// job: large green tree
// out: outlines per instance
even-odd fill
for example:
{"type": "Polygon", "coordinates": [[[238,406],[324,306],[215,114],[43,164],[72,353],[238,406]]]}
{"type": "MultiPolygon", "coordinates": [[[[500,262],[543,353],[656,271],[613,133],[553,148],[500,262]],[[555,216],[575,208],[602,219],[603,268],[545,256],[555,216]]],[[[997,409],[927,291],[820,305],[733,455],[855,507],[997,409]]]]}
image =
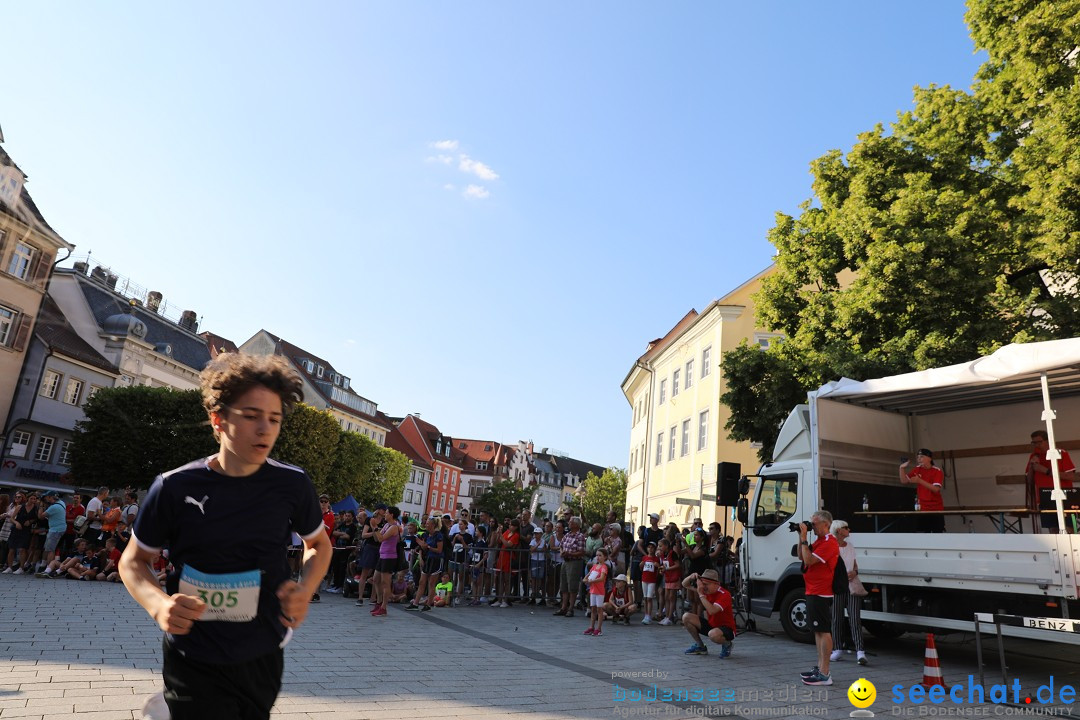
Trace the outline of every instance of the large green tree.
{"type": "Polygon", "coordinates": [[[625,516],[627,477],[625,470],[618,468],[608,468],[599,477],[590,471],[582,482],[581,512],[585,525],[604,521],[608,512],[614,511],[619,519],[625,516]]]}
{"type": "Polygon", "coordinates": [[[758,358],[747,349],[727,353],[721,362],[729,386],[722,400],[733,410],[727,428],[732,438],[761,440],[763,459],[769,459],[777,431],[793,400],[823,382],[843,376],[861,379],[966,361],[1010,343],[1074,336],[1080,329],[1076,276],[1080,245],[1080,100],[1077,69],[1080,2],[970,1],[967,18],[977,46],[990,54],[971,93],[944,87],[915,88],[913,110],[899,114],[896,121],[861,134],[850,152],[832,151],[811,163],[813,195],[794,216],[780,213],[768,237],[776,249],[776,268],[755,298],[760,323],[787,335],[758,358]]]}
{"type": "Polygon", "coordinates": [[[331,413],[303,403],[297,403],[286,416],[272,454],[275,459],[304,469],[320,492],[329,492],[328,483],[341,433],[340,426],[331,413]]]}
{"type": "Polygon", "coordinates": [[[501,480],[493,483],[473,501],[472,506],[476,512],[486,511],[492,514],[499,521],[506,517],[516,517],[522,510],[531,508],[531,502],[535,487],[518,488],[514,481],[508,480],[501,480]]]}
{"type": "Polygon", "coordinates": [[[180,466],[194,459],[212,454],[217,448],[199,392],[139,386],[98,390],[83,407],[86,418],[75,425],[71,454],[71,467],[75,485],[96,486],[148,488],[157,474],[180,466]]]}

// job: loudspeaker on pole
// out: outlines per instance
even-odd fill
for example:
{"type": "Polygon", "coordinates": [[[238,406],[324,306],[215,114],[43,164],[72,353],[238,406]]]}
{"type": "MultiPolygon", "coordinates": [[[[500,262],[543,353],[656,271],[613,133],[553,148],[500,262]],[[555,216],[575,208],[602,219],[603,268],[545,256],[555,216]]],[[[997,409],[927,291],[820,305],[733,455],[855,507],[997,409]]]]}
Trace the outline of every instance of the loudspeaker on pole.
{"type": "Polygon", "coordinates": [[[737,504],[739,497],[738,486],[741,475],[741,464],[733,462],[719,462],[717,469],[716,505],[721,506],[732,507],[737,504]]]}

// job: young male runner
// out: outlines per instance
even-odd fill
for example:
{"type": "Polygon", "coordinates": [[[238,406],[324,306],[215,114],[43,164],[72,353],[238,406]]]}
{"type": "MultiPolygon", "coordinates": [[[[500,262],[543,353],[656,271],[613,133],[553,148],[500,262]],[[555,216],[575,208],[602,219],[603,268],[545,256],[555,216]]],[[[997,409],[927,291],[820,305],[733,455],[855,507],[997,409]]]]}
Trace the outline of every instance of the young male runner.
{"type": "MultiPolygon", "coordinates": [[[[300,379],[280,357],[225,354],[215,359],[201,374],[203,402],[220,445],[218,453],[157,477],[136,518],[133,537],[120,561],[121,576],[131,595],[166,632],[163,647],[164,700],[173,720],[199,720],[268,718],[281,686],[284,645],[306,617],[310,599],[327,570],[332,552],[312,483],[303,470],[268,459],[287,409],[302,397],[300,379]],[[293,529],[305,540],[304,565],[301,584],[291,580],[285,552],[293,529]],[[162,548],[168,548],[173,568],[163,592],[151,567],[162,548]]],[[[152,712],[153,697],[145,710],[149,717],[163,717],[152,712]]]]}

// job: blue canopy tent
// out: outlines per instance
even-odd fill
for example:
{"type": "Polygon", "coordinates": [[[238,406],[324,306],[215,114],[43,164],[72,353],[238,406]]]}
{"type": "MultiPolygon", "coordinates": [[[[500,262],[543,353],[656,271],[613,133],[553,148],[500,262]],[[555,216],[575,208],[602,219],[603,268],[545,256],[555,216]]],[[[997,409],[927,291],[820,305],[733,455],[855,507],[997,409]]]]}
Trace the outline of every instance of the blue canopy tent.
{"type": "Polygon", "coordinates": [[[343,499],[331,505],[331,508],[334,512],[339,513],[345,511],[355,512],[359,509],[360,505],[356,499],[350,494],[343,499]]]}

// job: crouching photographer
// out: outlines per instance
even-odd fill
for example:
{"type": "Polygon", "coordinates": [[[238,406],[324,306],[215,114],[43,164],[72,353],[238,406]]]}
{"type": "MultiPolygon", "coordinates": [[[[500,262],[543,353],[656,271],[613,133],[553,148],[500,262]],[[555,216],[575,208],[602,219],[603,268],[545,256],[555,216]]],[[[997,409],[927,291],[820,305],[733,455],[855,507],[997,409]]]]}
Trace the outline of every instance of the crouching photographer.
{"type": "Polygon", "coordinates": [[[832,685],[829,662],[832,649],[832,638],[831,631],[834,572],[839,558],[839,546],[837,540],[829,533],[832,517],[828,511],[816,511],[810,521],[789,524],[790,529],[799,533],[798,555],[803,565],[808,620],[814,633],[819,663],[809,671],[802,673],[802,683],[809,685],[832,685]],[[816,536],[813,546],[806,540],[811,526],[816,536]]]}
{"type": "Polygon", "coordinates": [[[707,569],[700,574],[694,573],[686,577],[682,582],[682,587],[690,591],[695,587],[702,610],[699,615],[691,612],[682,614],[682,624],[695,641],[683,654],[694,655],[704,655],[709,652],[701,639],[700,632],[705,631],[710,639],[721,645],[720,658],[727,658],[731,654],[735,629],[732,595],[721,585],[718,573],[712,569],[707,569]]]}

